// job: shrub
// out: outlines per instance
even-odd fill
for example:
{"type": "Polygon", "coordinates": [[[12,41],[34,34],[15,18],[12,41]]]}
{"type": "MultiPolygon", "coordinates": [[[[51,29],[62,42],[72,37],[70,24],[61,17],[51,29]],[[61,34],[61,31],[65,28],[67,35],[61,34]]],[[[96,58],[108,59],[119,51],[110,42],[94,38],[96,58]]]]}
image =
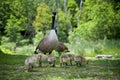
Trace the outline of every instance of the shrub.
{"type": "Polygon", "coordinates": [[[16,53],[14,54],[23,55],[30,55],[34,54],[34,46],[32,45],[26,45],[28,46],[17,47],[16,49],[16,53]]]}
{"type": "Polygon", "coordinates": [[[43,33],[41,32],[37,32],[37,35],[36,33],[35,38],[33,38],[34,45],[36,46],[40,43],[39,42],[43,37],[43,33]]]}

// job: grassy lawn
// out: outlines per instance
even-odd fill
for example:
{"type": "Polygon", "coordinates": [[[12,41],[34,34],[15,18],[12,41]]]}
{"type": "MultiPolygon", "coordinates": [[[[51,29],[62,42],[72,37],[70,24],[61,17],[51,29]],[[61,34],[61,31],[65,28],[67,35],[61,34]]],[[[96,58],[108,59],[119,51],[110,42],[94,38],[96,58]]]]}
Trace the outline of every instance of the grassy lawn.
{"type": "Polygon", "coordinates": [[[43,67],[36,67],[33,72],[25,72],[24,60],[25,60],[27,56],[23,55],[12,55],[0,54],[0,80],[119,80],[120,78],[120,59],[115,59],[105,60],[101,59],[97,60],[91,59],[89,63],[89,64],[78,67],[74,65],[73,66],[61,67],[59,65],[59,60],[57,60],[56,66],[55,68],[51,67],[48,67],[43,64],[43,67]]]}

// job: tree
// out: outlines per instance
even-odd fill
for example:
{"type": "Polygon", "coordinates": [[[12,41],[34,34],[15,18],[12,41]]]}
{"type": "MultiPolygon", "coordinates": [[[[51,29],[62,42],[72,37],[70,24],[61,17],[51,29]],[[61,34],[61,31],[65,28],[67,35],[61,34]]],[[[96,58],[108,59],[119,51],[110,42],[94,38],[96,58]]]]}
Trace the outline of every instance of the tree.
{"type": "Polygon", "coordinates": [[[5,34],[4,32],[4,28],[6,25],[7,19],[9,19],[10,13],[11,11],[10,6],[10,2],[11,4],[10,0],[4,0],[0,1],[0,32],[1,36],[5,34]]]}
{"type": "Polygon", "coordinates": [[[103,0],[95,1],[96,0],[90,1],[92,0],[86,0],[84,3],[82,16],[81,17],[81,23],[78,28],[75,29],[75,33],[80,35],[80,37],[87,39],[94,39],[94,40],[98,39],[102,39],[106,38],[109,39],[113,39],[120,38],[118,35],[119,31],[116,30],[120,30],[120,27],[117,25],[119,24],[118,20],[120,17],[118,13],[116,14],[113,9],[113,5],[110,5],[112,4],[103,0]],[[115,24],[116,23],[118,24],[115,24]]]}
{"type": "Polygon", "coordinates": [[[82,12],[82,6],[83,2],[84,1],[80,0],[79,11],[78,10],[79,13],[78,18],[77,25],[80,25],[80,19],[82,12]]]}
{"type": "Polygon", "coordinates": [[[66,18],[66,14],[64,13],[65,12],[60,9],[58,11],[59,13],[58,14],[59,18],[58,22],[59,20],[59,28],[57,29],[58,31],[57,30],[58,37],[60,41],[67,42],[68,39],[67,39],[69,31],[69,29],[71,26],[70,21],[69,21],[71,17],[69,13],[67,15],[69,16],[67,17],[66,18]]]}
{"type": "MultiPolygon", "coordinates": [[[[10,25],[10,21],[12,21],[13,21],[13,20],[12,18],[11,16],[14,16],[15,17],[13,18],[18,20],[15,20],[14,19],[14,21],[19,22],[19,19],[20,21],[23,17],[24,18],[24,22],[20,23],[22,25],[18,26],[22,28],[22,30],[18,31],[20,35],[21,34],[19,37],[24,36],[22,37],[29,38],[31,41],[33,37],[33,36],[31,38],[31,36],[34,32],[34,27],[33,29],[32,23],[36,14],[36,8],[38,5],[40,1],[38,0],[33,0],[35,1],[31,0],[13,0],[15,1],[7,0],[2,0],[0,3],[1,7],[0,5],[0,18],[1,16],[0,23],[0,33],[2,37],[3,35],[6,36],[6,34],[9,38],[7,30],[9,29],[5,30],[8,26],[8,25],[9,23],[10,25]],[[12,19],[12,20],[11,20],[9,19],[12,19]]],[[[13,23],[12,23],[13,25],[15,24],[13,23]]],[[[10,27],[11,27],[13,26],[9,26],[10,27]]],[[[14,28],[13,29],[14,31],[14,28]]]]}
{"type": "Polygon", "coordinates": [[[69,11],[72,17],[71,18],[71,23],[74,29],[75,28],[77,27],[77,14],[76,14],[79,9],[78,10],[78,6],[75,0],[68,0],[67,3],[68,1],[67,6],[68,13],[69,11]]]}
{"type": "Polygon", "coordinates": [[[34,20],[33,25],[35,27],[36,31],[42,31],[44,35],[46,34],[46,30],[50,29],[48,30],[50,30],[51,26],[50,28],[51,22],[51,18],[52,20],[51,16],[52,12],[50,10],[49,6],[47,6],[47,5],[43,3],[44,4],[42,4],[38,7],[37,8],[37,14],[35,18],[35,22],[34,20]]]}
{"type": "Polygon", "coordinates": [[[12,16],[11,14],[10,19],[7,20],[7,24],[5,28],[5,31],[7,35],[10,39],[10,41],[15,41],[16,43],[19,42],[19,41],[21,38],[20,30],[21,32],[24,28],[23,29],[22,24],[25,22],[26,18],[24,17],[19,18],[21,19],[17,19],[13,14],[12,16]]]}

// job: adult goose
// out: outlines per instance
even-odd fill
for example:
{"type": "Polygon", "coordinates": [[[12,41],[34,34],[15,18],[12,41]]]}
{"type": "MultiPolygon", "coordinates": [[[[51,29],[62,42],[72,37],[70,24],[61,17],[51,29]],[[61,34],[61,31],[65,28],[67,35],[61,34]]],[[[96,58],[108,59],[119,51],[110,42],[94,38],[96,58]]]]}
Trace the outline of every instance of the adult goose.
{"type": "Polygon", "coordinates": [[[61,56],[62,52],[69,52],[68,47],[63,43],[59,41],[57,47],[56,45],[55,51],[57,51],[59,55],[59,58],[61,56]]]}
{"type": "Polygon", "coordinates": [[[58,38],[56,34],[54,25],[56,12],[53,12],[52,15],[52,25],[51,30],[48,36],[43,38],[39,43],[34,52],[36,54],[38,54],[39,51],[45,54],[48,53],[49,53],[49,56],[56,47],[58,43],[58,38]]]}

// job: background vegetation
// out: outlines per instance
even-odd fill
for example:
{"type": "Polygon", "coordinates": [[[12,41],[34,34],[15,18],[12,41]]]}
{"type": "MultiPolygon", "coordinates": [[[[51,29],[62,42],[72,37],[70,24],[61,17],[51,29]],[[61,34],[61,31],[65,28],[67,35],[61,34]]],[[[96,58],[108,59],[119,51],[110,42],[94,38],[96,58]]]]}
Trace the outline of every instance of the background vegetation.
{"type": "Polygon", "coordinates": [[[116,0],[86,0],[48,0],[50,1],[42,0],[13,0],[15,1],[7,0],[2,0],[0,4],[0,48],[1,52],[5,53],[18,54],[18,53],[23,54],[33,54],[34,49],[35,47],[42,38],[49,33],[51,26],[51,15],[53,11],[56,11],[57,13],[55,26],[57,31],[57,33],[59,40],[66,43],[66,44],[73,53],[78,54],[84,54],[87,56],[94,56],[97,54],[112,54],[118,57],[120,52],[119,47],[120,49],[120,21],[119,23],[120,17],[120,1],[116,0]],[[25,53],[27,52],[23,50],[27,50],[31,53],[25,53]]]}

